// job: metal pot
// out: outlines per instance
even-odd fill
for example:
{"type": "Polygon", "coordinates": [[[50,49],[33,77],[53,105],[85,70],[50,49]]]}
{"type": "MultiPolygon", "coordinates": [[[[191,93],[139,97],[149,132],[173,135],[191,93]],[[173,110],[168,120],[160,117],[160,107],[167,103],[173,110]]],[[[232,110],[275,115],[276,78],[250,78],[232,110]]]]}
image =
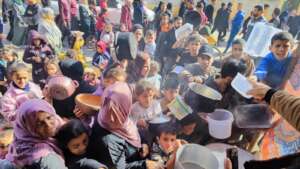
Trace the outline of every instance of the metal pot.
{"type": "Polygon", "coordinates": [[[71,79],[65,76],[57,76],[53,77],[47,82],[46,87],[49,91],[50,94],[52,98],[59,100],[63,100],[69,97],[74,93],[76,89],[79,85],[77,81],[71,79]]]}

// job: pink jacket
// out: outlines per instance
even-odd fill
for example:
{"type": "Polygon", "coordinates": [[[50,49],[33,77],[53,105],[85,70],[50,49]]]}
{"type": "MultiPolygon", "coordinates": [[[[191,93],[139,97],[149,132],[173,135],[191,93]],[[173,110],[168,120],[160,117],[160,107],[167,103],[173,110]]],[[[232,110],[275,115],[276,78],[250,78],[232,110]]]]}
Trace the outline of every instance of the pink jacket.
{"type": "Polygon", "coordinates": [[[43,96],[42,92],[39,86],[31,82],[29,82],[29,91],[25,91],[17,88],[12,84],[10,84],[9,88],[2,98],[1,97],[0,106],[0,112],[5,119],[9,122],[13,122],[15,120],[16,116],[16,111],[21,104],[26,101],[33,98],[40,98],[40,100],[43,96]]]}
{"type": "Polygon", "coordinates": [[[122,8],[121,13],[120,23],[125,25],[128,31],[131,31],[132,25],[131,9],[128,5],[124,5],[122,8]]]}
{"type": "Polygon", "coordinates": [[[71,20],[71,7],[70,0],[58,0],[59,12],[61,19],[66,22],[70,22],[71,20]]]}

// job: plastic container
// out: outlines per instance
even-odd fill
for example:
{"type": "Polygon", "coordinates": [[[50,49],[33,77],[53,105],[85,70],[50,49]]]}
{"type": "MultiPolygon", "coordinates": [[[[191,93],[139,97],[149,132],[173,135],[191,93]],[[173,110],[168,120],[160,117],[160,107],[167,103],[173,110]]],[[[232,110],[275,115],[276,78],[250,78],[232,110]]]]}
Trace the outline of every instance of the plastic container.
{"type": "Polygon", "coordinates": [[[250,104],[248,105],[241,105],[236,107],[234,112],[235,120],[237,127],[242,128],[270,128],[272,124],[272,120],[273,116],[267,105],[263,104],[250,104]]]}
{"type": "Polygon", "coordinates": [[[253,96],[250,95],[247,95],[247,92],[253,88],[252,84],[250,83],[246,77],[239,73],[238,73],[233,80],[232,79],[231,85],[236,91],[244,97],[248,99],[249,99],[253,96]]]}
{"type": "Polygon", "coordinates": [[[246,45],[245,52],[251,56],[258,57],[262,57],[269,53],[269,47],[271,43],[271,38],[272,38],[274,34],[281,32],[282,30],[276,28],[272,26],[262,22],[257,22],[259,23],[256,23],[247,41],[246,45]]]}
{"type": "Polygon", "coordinates": [[[180,120],[187,116],[187,115],[192,113],[193,111],[183,100],[180,96],[177,96],[171,103],[167,105],[171,113],[179,120],[180,120]]]}
{"type": "Polygon", "coordinates": [[[233,115],[232,113],[226,110],[222,109],[216,109],[213,113],[209,114],[207,118],[208,122],[208,126],[210,135],[215,138],[220,139],[225,139],[231,136],[232,124],[234,120],[233,115]]]}
{"type": "Polygon", "coordinates": [[[176,159],[174,169],[218,169],[219,165],[218,160],[215,156],[211,151],[211,150],[205,147],[195,144],[188,144],[181,146],[177,151],[176,155],[176,159]]]}

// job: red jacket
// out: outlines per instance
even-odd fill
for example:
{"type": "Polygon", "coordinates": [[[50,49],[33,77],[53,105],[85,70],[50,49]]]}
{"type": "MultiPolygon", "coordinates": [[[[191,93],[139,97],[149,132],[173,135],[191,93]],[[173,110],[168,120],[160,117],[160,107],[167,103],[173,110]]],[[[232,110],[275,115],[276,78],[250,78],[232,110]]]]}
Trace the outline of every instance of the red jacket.
{"type": "Polygon", "coordinates": [[[123,24],[124,24],[128,31],[130,31],[132,27],[132,20],[131,13],[131,9],[128,5],[124,5],[122,8],[121,13],[120,23],[123,24]]]}
{"type": "Polygon", "coordinates": [[[105,25],[105,21],[107,17],[107,13],[103,13],[105,14],[101,14],[97,17],[96,26],[97,31],[103,32],[101,31],[104,30],[105,25]]]}

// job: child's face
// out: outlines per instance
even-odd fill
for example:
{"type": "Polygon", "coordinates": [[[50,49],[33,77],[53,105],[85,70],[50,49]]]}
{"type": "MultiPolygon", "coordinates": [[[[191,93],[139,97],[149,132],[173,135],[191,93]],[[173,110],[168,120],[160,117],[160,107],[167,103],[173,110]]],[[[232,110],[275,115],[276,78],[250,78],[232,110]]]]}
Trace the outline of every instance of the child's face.
{"type": "Polygon", "coordinates": [[[142,38],[143,36],[143,30],[141,29],[137,29],[134,33],[137,41],[139,42],[142,38]]]}
{"type": "Polygon", "coordinates": [[[146,108],[150,107],[151,103],[152,105],[153,99],[155,94],[153,90],[148,90],[144,91],[141,95],[139,95],[137,99],[139,103],[142,107],[146,108]]]}
{"type": "Polygon", "coordinates": [[[196,126],[196,123],[191,123],[193,124],[189,124],[182,127],[182,130],[185,135],[191,135],[193,133],[196,126]]]}
{"type": "Polygon", "coordinates": [[[178,97],[179,92],[179,88],[175,89],[167,89],[164,91],[164,95],[167,101],[170,102],[174,100],[177,95],[178,97]]]}
{"type": "Polygon", "coordinates": [[[110,24],[106,24],[105,27],[105,31],[108,32],[112,32],[112,25],[110,24]]]}
{"type": "Polygon", "coordinates": [[[99,53],[103,53],[105,51],[101,50],[103,49],[99,47],[95,47],[97,48],[97,52],[99,53]]]}
{"type": "Polygon", "coordinates": [[[191,42],[189,45],[189,49],[190,53],[194,55],[198,55],[199,51],[199,50],[201,46],[200,42],[191,42]]]}
{"type": "Polygon", "coordinates": [[[146,38],[147,43],[151,43],[155,42],[155,35],[153,34],[148,34],[146,38]]]}
{"type": "Polygon", "coordinates": [[[289,52],[292,47],[291,43],[288,41],[275,40],[271,46],[270,47],[270,51],[275,55],[278,60],[280,60],[285,59],[288,55],[289,52]]]}
{"type": "Polygon", "coordinates": [[[36,132],[40,137],[45,138],[53,137],[55,135],[56,129],[56,125],[57,127],[56,121],[53,115],[50,114],[46,112],[38,112],[36,116],[37,120],[36,121],[36,132]]]}
{"type": "Polygon", "coordinates": [[[114,78],[104,78],[103,81],[103,85],[105,88],[115,83],[116,81],[116,79],[114,78]]]}
{"type": "Polygon", "coordinates": [[[198,57],[198,63],[202,66],[200,67],[204,70],[209,70],[211,67],[213,62],[213,58],[212,58],[208,56],[201,56],[203,57],[198,57]]]}
{"type": "Polygon", "coordinates": [[[164,24],[168,24],[169,22],[169,17],[167,16],[163,16],[161,19],[161,23],[164,24]]]}
{"type": "Polygon", "coordinates": [[[85,73],[85,77],[86,76],[88,81],[92,81],[96,79],[96,75],[93,73],[87,72],[89,73],[85,73]]]}
{"type": "Polygon", "coordinates": [[[165,153],[171,153],[174,149],[176,142],[176,136],[175,134],[167,133],[161,133],[161,135],[156,139],[158,139],[158,143],[161,147],[165,153]]]}
{"type": "Polygon", "coordinates": [[[243,54],[243,46],[239,44],[236,44],[232,46],[232,54],[234,58],[241,58],[243,54]]]}
{"type": "Polygon", "coordinates": [[[56,74],[57,72],[57,66],[53,64],[48,64],[46,67],[47,74],[50,76],[52,76],[56,74]]]}
{"type": "Polygon", "coordinates": [[[88,143],[89,139],[88,141],[88,135],[85,133],[83,133],[77,137],[72,139],[68,142],[67,147],[72,154],[77,155],[81,155],[85,153],[86,151],[86,150],[88,143]]]}
{"type": "Polygon", "coordinates": [[[5,145],[1,143],[0,144],[0,157],[6,157],[4,156],[8,153],[8,149],[9,145],[5,145]]]}
{"type": "Polygon", "coordinates": [[[34,38],[33,43],[35,46],[40,46],[41,42],[41,40],[39,39],[35,39],[34,38]]]}
{"type": "Polygon", "coordinates": [[[22,70],[18,71],[14,73],[13,72],[12,79],[13,81],[17,86],[21,88],[25,88],[25,87],[27,84],[29,80],[29,72],[25,70],[22,70]]]}

